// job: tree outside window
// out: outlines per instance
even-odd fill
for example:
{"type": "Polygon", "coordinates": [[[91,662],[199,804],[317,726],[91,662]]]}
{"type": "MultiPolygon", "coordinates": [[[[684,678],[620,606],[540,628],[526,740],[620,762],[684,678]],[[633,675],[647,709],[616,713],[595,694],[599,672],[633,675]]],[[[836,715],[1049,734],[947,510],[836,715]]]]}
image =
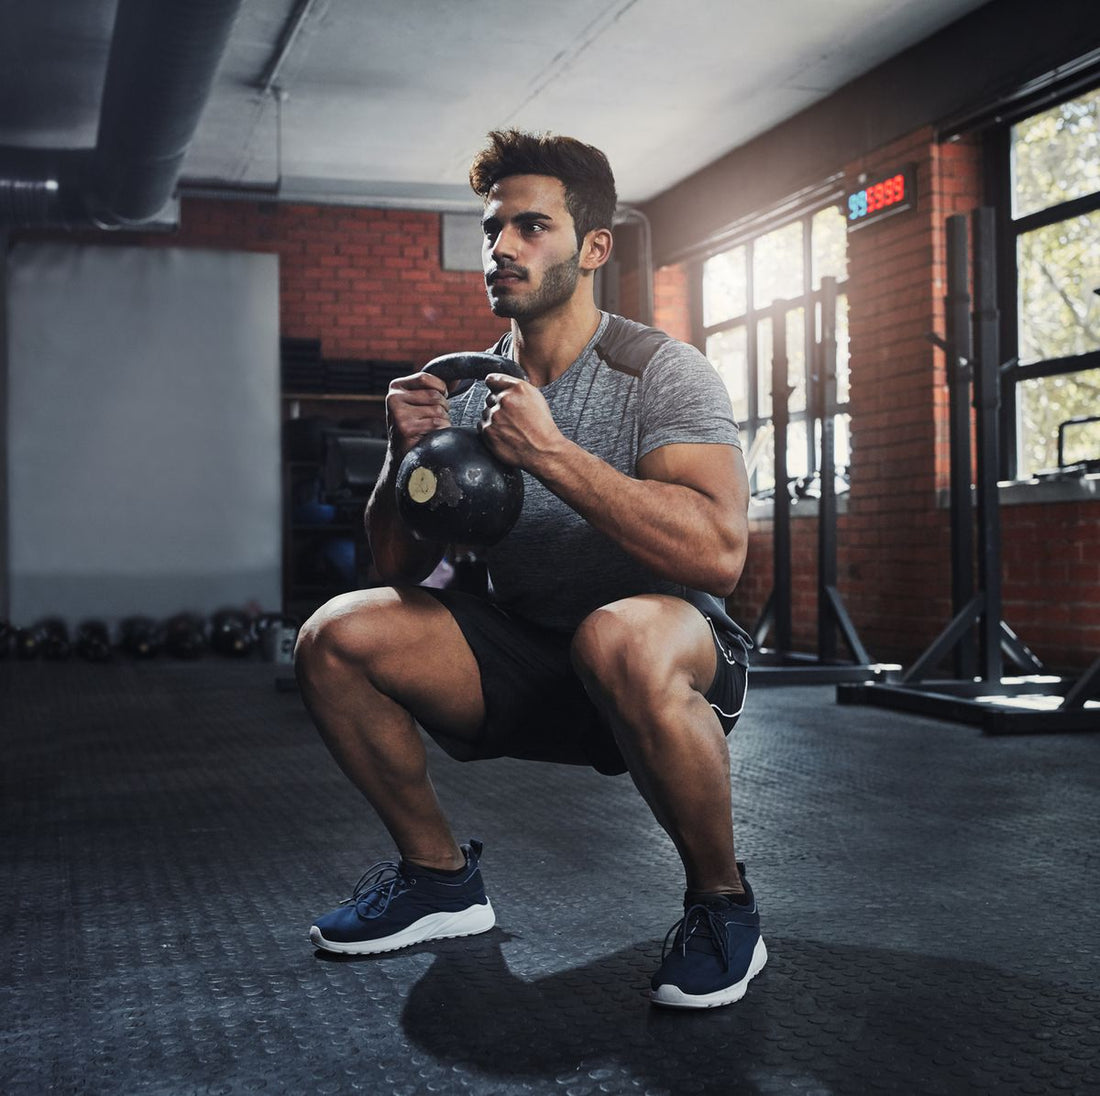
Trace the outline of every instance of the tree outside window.
{"type": "Polygon", "coordinates": [[[835,420],[836,468],[845,477],[850,460],[847,402],[849,393],[847,299],[842,290],[847,275],[846,220],[839,207],[831,204],[707,258],[702,265],[702,319],[706,353],[726,384],[748,457],[754,494],[769,495],[774,489],[772,360],[774,309],[779,302],[786,338],[789,423],[786,471],[792,480],[811,482],[820,467],[820,440],[815,433],[812,411],[814,396],[814,346],[820,334],[820,290],[822,277],[831,276],[838,281],[837,318],[838,413],[835,420]]]}
{"type": "Polygon", "coordinates": [[[1011,179],[1011,234],[1015,243],[1016,292],[1014,333],[1019,364],[1014,370],[1015,400],[1016,474],[1024,478],[1059,466],[1059,433],[1062,437],[1061,465],[1100,459],[1100,422],[1080,421],[1100,416],[1100,88],[1024,119],[1011,127],[1008,144],[1011,179]]]}

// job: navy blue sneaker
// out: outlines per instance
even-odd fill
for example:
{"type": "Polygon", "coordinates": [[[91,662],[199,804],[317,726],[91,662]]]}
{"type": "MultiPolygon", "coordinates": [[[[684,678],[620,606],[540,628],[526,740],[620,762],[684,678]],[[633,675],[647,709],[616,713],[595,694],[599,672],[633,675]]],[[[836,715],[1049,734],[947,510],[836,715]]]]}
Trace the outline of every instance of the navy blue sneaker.
{"type": "Polygon", "coordinates": [[[310,939],[316,948],[347,954],[373,954],[391,951],[425,941],[471,935],[487,931],[495,925],[495,914],[484,890],[479,865],[482,843],[475,840],[461,847],[468,863],[465,872],[451,880],[404,862],[382,861],[368,870],[359,881],[352,896],[334,910],[318,919],[310,929],[310,939]]]}
{"type": "Polygon", "coordinates": [[[762,970],[767,960],[767,950],[760,933],[758,907],[744,872],[744,864],[738,864],[750,903],[746,905],[737,904],[718,894],[689,905],[685,900],[685,916],[668,931],[662,951],[662,964],[651,980],[651,1001],[658,1005],[686,1008],[710,1008],[734,1003],[744,996],[750,980],[762,970]]]}

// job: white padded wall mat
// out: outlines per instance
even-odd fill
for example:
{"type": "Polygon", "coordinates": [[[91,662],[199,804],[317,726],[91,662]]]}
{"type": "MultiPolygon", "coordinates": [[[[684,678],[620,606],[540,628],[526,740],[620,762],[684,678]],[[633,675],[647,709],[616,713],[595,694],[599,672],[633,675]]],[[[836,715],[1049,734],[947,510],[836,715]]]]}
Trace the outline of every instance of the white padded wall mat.
{"type": "Polygon", "coordinates": [[[9,399],[8,404],[10,616],[24,627],[52,614],[74,623],[89,616],[113,621],[136,612],[158,617],[185,610],[205,613],[219,607],[255,601],[265,609],[278,609],[281,597],[279,438],[278,263],[275,255],[168,248],[101,247],[38,242],[16,245],[9,254],[9,399]]]}

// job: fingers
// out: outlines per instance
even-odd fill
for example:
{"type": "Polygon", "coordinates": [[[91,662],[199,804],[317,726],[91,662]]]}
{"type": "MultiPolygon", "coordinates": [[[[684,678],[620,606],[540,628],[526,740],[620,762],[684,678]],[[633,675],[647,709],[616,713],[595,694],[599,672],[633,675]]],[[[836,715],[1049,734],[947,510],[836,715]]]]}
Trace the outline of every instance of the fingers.
{"type": "Polygon", "coordinates": [[[494,416],[498,413],[506,396],[523,382],[504,374],[490,374],[486,379],[486,383],[489,388],[489,393],[485,401],[479,424],[479,429],[484,430],[492,424],[494,416]]]}
{"type": "Polygon", "coordinates": [[[491,393],[496,394],[501,393],[511,388],[515,388],[525,383],[523,380],[503,373],[490,373],[485,378],[485,382],[491,393]]]}
{"type": "Polygon", "coordinates": [[[537,388],[528,382],[502,374],[490,374],[486,381],[489,391],[478,425],[478,429],[486,445],[497,458],[508,464],[528,468],[533,457],[553,435],[557,429],[545,400],[537,388]]]}
{"type": "Polygon", "coordinates": [[[493,395],[489,395],[486,400],[478,424],[478,430],[482,431],[491,426],[494,414],[496,413],[500,406],[499,398],[493,395]]]}
{"type": "Polygon", "coordinates": [[[391,444],[401,453],[406,452],[426,434],[450,425],[446,383],[424,372],[409,376],[396,379],[391,383],[386,399],[386,415],[391,444]]]}
{"type": "Polygon", "coordinates": [[[423,372],[419,372],[405,377],[397,378],[390,383],[389,394],[397,392],[410,393],[421,393],[434,392],[445,399],[448,391],[447,383],[431,374],[423,372]]]}
{"type": "Polygon", "coordinates": [[[489,425],[493,416],[501,406],[504,398],[511,392],[518,391],[525,382],[506,374],[494,373],[489,375],[484,379],[490,393],[486,398],[480,424],[482,428],[489,425]]]}
{"type": "MultiPolygon", "coordinates": [[[[386,399],[386,411],[391,447],[402,456],[427,434],[450,425],[447,382],[429,373],[421,372],[392,381],[386,399]]],[[[524,381],[503,373],[490,373],[485,379],[489,392],[478,426],[480,432],[492,424],[507,395],[510,408],[515,408],[504,417],[509,420],[508,433],[521,437],[532,409],[524,407],[530,401],[524,398],[537,391],[524,381]]],[[[496,445],[512,450],[515,446],[502,439],[496,445]]]]}

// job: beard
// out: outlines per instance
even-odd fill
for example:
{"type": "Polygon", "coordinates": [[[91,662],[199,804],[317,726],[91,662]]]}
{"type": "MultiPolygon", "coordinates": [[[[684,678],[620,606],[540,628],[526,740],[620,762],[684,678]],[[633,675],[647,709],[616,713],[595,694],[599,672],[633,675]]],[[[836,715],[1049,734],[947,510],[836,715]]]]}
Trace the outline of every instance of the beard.
{"type": "MultiPolygon", "coordinates": [[[[492,285],[487,288],[490,306],[495,315],[520,320],[528,320],[545,314],[570,299],[580,278],[579,251],[548,268],[543,275],[541,283],[536,289],[526,294],[514,291],[494,297],[492,285]]],[[[514,268],[525,278],[527,274],[526,268],[514,268]]]]}

